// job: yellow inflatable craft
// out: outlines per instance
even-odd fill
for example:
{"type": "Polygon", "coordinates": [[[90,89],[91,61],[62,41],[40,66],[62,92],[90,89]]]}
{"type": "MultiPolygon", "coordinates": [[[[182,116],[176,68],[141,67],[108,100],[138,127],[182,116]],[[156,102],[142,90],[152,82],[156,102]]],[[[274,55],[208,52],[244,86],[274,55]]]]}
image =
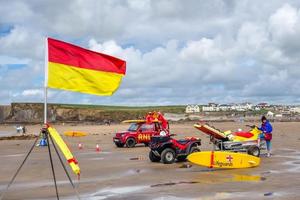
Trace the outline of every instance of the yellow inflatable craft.
{"type": "Polygon", "coordinates": [[[66,136],[73,137],[80,137],[85,136],[88,134],[86,132],[78,131],[68,131],[64,132],[65,137],[66,136]]]}

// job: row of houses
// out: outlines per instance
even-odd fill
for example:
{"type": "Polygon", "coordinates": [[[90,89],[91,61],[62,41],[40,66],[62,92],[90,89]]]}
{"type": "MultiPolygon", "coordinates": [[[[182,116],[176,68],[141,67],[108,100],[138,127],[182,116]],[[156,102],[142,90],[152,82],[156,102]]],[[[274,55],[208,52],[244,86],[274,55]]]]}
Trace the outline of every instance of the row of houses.
{"type": "Polygon", "coordinates": [[[222,104],[210,103],[207,105],[200,106],[198,105],[187,105],[186,109],[186,113],[197,113],[201,111],[206,112],[210,112],[229,111],[258,111],[262,109],[266,109],[276,111],[288,112],[293,113],[300,113],[300,107],[285,106],[279,105],[272,105],[272,106],[267,103],[261,103],[254,105],[248,102],[244,102],[246,103],[234,104],[222,104]]]}
{"type": "Polygon", "coordinates": [[[222,104],[210,103],[207,105],[205,105],[200,108],[200,106],[198,105],[187,105],[186,109],[186,113],[196,113],[201,111],[206,112],[210,112],[227,111],[244,111],[253,109],[253,105],[251,103],[233,104],[222,104]]]}
{"type": "Polygon", "coordinates": [[[253,105],[250,103],[232,104],[220,104],[210,103],[207,105],[202,106],[202,111],[207,112],[227,111],[244,111],[251,110],[253,109],[253,105]]]}

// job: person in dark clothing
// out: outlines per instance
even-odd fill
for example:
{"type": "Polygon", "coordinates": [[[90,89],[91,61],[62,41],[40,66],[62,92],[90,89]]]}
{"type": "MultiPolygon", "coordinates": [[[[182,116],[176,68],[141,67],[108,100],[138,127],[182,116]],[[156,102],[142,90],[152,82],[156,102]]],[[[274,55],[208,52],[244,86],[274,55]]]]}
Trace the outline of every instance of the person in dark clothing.
{"type": "Polygon", "coordinates": [[[262,115],[261,121],[262,123],[260,128],[258,129],[262,131],[262,133],[260,137],[261,139],[265,139],[267,147],[267,156],[270,157],[271,155],[271,151],[272,145],[271,147],[272,133],[273,129],[271,124],[264,115],[263,117],[262,115]]]}
{"type": "Polygon", "coordinates": [[[26,127],[24,126],[23,125],[22,130],[23,135],[26,134],[26,127]]]}

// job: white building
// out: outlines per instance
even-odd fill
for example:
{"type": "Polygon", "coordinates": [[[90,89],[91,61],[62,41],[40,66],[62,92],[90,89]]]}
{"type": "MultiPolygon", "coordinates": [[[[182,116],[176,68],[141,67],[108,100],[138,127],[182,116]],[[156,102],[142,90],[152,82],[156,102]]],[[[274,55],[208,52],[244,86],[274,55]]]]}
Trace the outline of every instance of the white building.
{"type": "Polygon", "coordinates": [[[253,105],[251,103],[233,104],[221,104],[221,105],[213,103],[209,103],[207,106],[203,106],[202,109],[202,111],[207,112],[227,111],[232,111],[230,110],[237,111],[244,111],[251,110],[253,109],[253,105]]]}
{"type": "Polygon", "coordinates": [[[231,105],[223,104],[222,104],[218,106],[221,111],[227,111],[231,110],[231,105]]]}
{"type": "Polygon", "coordinates": [[[246,111],[246,108],[243,106],[239,104],[234,107],[236,108],[232,110],[241,111],[246,111]]]}
{"type": "Polygon", "coordinates": [[[253,109],[253,105],[250,103],[243,103],[239,104],[234,104],[231,106],[231,110],[240,111],[244,111],[251,110],[253,109]]]}
{"type": "Polygon", "coordinates": [[[242,106],[247,110],[252,110],[254,106],[253,105],[253,104],[246,102],[247,103],[243,103],[242,106]]]}
{"type": "Polygon", "coordinates": [[[300,113],[300,107],[292,107],[294,108],[290,108],[290,112],[295,113],[300,113]]]}
{"type": "Polygon", "coordinates": [[[262,110],[258,107],[255,107],[254,109],[255,111],[259,111],[262,110]]]}
{"type": "Polygon", "coordinates": [[[211,112],[220,111],[220,108],[218,107],[204,106],[202,108],[203,113],[204,112],[211,112]]]}
{"type": "Polygon", "coordinates": [[[197,105],[187,105],[186,110],[185,112],[188,113],[199,113],[200,111],[200,107],[197,105]]]}
{"type": "Polygon", "coordinates": [[[274,113],[270,111],[267,112],[267,117],[273,118],[274,117],[274,113]]]}
{"type": "Polygon", "coordinates": [[[207,106],[203,106],[202,109],[203,112],[213,112],[220,111],[220,109],[218,105],[218,104],[213,103],[209,103],[207,106]]]}
{"type": "Polygon", "coordinates": [[[268,103],[260,103],[255,106],[258,107],[262,109],[268,107],[269,106],[268,103]]]}

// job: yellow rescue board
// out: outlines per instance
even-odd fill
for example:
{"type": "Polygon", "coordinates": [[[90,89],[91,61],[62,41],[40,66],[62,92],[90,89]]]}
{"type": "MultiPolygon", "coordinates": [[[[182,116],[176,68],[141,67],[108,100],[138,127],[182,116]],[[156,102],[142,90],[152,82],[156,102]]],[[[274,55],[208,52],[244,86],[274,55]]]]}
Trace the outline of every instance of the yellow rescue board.
{"type": "Polygon", "coordinates": [[[68,147],[59,134],[54,128],[49,126],[48,129],[49,132],[51,136],[62,152],[69,164],[75,174],[79,175],[80,173],[80,169],[77,161],[73,155],[72,154],[68,147]]]}
{"type": "Polygon", "coordinates": [[[122,123],[143,123],[147,121],[145,120],[126,120],[122,121],[122,123]]]}
{"type": "Polygon", "coordinates": [[[241,153],[237,153],[226,151],[205,151],[203,152],[198,152],[190,154],[187,158],[189,161],[195,164],[204,166],[212,168],[244,168],[255,167],[259,165],[260,163],[260,158],[246,154],[241,153]]]}
{"type": "Polygon", "coordinates": [[[86,132],[76,131],[68,131],[64,132],[65,137],[66,136],[75,137],[80,137],[85,136],[88,134],[86,132]]]}

